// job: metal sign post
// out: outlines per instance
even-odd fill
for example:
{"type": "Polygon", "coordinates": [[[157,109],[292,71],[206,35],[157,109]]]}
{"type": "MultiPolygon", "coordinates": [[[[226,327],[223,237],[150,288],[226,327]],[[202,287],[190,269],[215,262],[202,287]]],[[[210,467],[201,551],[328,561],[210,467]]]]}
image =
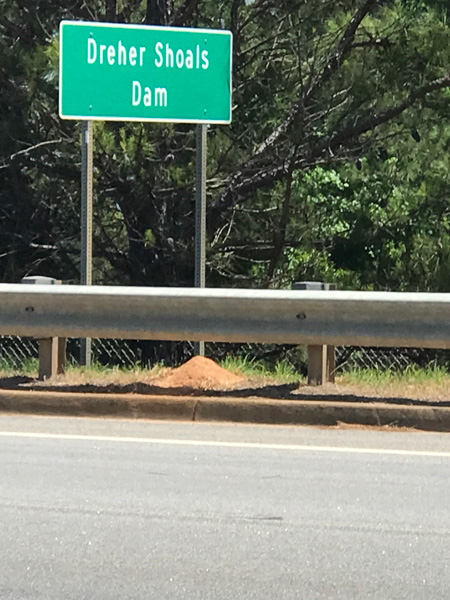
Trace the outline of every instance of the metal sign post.
{"type": "MultiPolygon", "coordinates": [[[[93,125],[92,121],[82,121],[82,131],[81,154],[82,164],[81,183],[82,187],[81,192],[81,250],[80,281],[82,285],[92,285],[92,228],[93,206],[93,125]]],[[[91,365],[91,338],[81,339],[80,360],[81,364],[88,367],[91,365]]]]}
{"type": "MultiPolygon", "coordinates": [[[[207,125],[203,124],[196,125],[196,192],[195,227],[195,287],[204,288],[205,284],[206,242],[206,174],[207,152],[207,125]]],[[[194,350],[197,355],[204,356],[204,341],[194,343],[194,350]]]]}

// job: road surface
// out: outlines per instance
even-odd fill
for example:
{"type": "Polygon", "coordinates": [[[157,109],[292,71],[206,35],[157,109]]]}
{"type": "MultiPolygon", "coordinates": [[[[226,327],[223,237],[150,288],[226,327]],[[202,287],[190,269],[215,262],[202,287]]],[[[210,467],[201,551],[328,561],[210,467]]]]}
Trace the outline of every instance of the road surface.
{"type": "Polygon", "coordinates": [[[164,423],[0,415],[0,599],[5,600],[121,600],[212,600],[417,599],[448,600],[450,585],[450,434],[441,434],[230,425],[164,423]]]}

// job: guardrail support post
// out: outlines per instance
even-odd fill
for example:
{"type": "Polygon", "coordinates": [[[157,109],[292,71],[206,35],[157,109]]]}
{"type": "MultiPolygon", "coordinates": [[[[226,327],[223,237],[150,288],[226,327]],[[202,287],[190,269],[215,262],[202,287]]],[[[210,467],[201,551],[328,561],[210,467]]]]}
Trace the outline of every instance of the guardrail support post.
{"type": "Polygon", "coordinates": [[[50,378],[57,373],[58,367],[58,338],[54,337],[41,339],[39,341],[39,380],[45,380],[50,378]]]}
{"type": "Polygon", "coordinates": [[[308,385],[322,385],[327,382],[334,383],[335,379],[335,347],[326,345],[308,345],[308,385]]]}
{"type": "Polygon", "coordinates": [[[67,347],[67,339],[68,338],[64,337],[57,338],[57,369],[56,371],[58,375],[64,375],[66,371],[66,364],[67,364],[66,360],[67,353],[66,355],[67,347]]]}
{"type": "MultiPolygon", "coordinates": [[[[39,339],[39,380],[46,380],[58,374],[64,374],[66,366],[66,349],[67,341],[65,337],[51,337],[49,338],[39,339]]],[[[28,276],[21,279],[22,283],[30,284],[49,285],[61,284],[61,281],[50,277],[38,276],[28,276]]]]}
{"type": "MultiPolygon", "coordinates": [[[[315,386],[322,385],[327,382],[331,383],[335,383],[335,347],[328,345],[307,345],[308,355],[308,385],[315,386]]],[[[306,290],[310,291],[327,290],[332,290],[336,289],[336,285],[319,282],[295,282],[292,287],[293,290],[306,290]]]]}

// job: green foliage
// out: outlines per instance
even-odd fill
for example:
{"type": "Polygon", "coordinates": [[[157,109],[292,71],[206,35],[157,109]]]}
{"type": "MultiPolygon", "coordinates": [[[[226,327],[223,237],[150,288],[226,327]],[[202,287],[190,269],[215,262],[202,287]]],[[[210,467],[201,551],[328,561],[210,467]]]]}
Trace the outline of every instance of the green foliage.
{"type": "Polygon", "coordinates": [[[5,357],[0,360],[0,376],[5,377],[18,376],[22,376],[37,377],[39,369],[39,362],[38,358],[28,358],[24,359],[22,363],[20,369],[17,364],[17,361],[9,359],[5,357]]]}
{"type": "Polygon", "coordinates": [[[410,386],[417,386],[429,384],[442,385],[448,383],[449,379],[448,371],[444,368],[431,366],[427,368],[420,368],[416,366],[410,366],[402,371],[391,370],[387,369],[353,369],[339,377],[341,385],[360,385],[362,384],[372,386],[375,391],[377,387],[384,386],[402,386],[405,390],[410,386]]]}
{"type": "Polygon", "coordinates": [[[242,357],[233,355],[229,355],[219,364],[224,368],[237,374],[245,376],[249,378],[263,378],[285,383],[297,383],[300,377],[291,364],[285,360],[278,361],[274,363],[269,363],[265,361],[257,361],[253,356],[246,356],[242,357]]]}

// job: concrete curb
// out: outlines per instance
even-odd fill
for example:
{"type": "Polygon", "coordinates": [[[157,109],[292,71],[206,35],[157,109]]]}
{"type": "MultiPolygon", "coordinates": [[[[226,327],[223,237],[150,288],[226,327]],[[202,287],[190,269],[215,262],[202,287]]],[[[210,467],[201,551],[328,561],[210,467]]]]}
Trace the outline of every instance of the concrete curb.
{"type": "Polygon", "coordinates": [[[342,424],[405,427],[431,431],[450,431],[450,407],[396,405],[380,402],[347,402],[307,400],[300,401],[253,398],[189,397],[162,395],[154,396],[131,394],[79,393],[2,390],[0,394],[0,412],[55,415],[139,418],[165,420],[214,421],[287,425],[311,425],[332,426],[342,424]]]}
{"type": "Polygon", "coordinates": [[[163,396],[150,397],[142,395],[44,392],[36,391],[0,391],[0,412],[8,412],[73,416],[87,416],[120,417],[178,420],[193,420],[196,402],[194,398],[163,396]]]}

